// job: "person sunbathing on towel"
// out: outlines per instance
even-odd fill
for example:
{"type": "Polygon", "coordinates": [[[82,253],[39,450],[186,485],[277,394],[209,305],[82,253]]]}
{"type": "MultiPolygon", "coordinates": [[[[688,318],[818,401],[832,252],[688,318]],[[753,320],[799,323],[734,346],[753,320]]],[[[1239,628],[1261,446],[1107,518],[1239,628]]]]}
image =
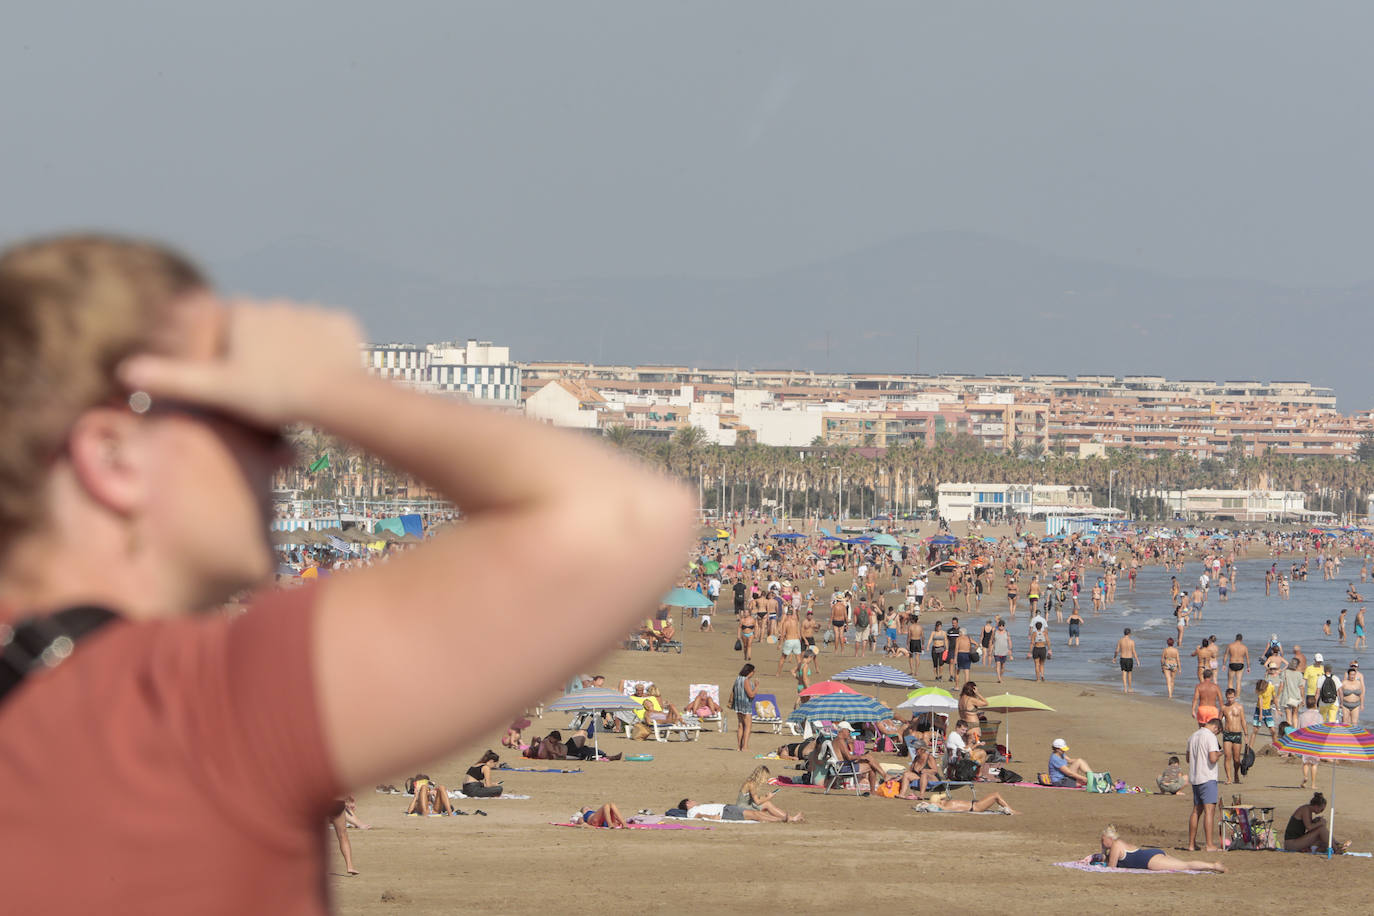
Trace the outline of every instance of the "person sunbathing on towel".
{"type": "Polygon", "coordinates": [[[1159,848],[1143,848],[1130,845],[1120,838],[1114,825],[1108,825],[1102,832],[1100,839],[1102,852],[1089,857],[1084,864],[1103,865],[1114,868],[1160,871],[1179,871],[1188,870],[1224,873],[1228,870],[1220,862],[1211,862],[1182,860],[1169,855],[1159,848]]]}
{"type": "Polygon", "coordinates": [[[796,823],[804,819],[800,813],[784,817],[779,817],[767,811],[751,809],[736,805],[708,803],[699,803],[689,798],[683,798],[676,807],[682,811],[687,819],[703,819],[733,821],[777,822],[796,823]]]}
{"type": "Polygon", "coordinates": [[[607,803],[597,808],[583,808],[572,817],[571,824],[580,827],[586,826],[590,827],[619,829],[627,827],[627,823],[614,803],[607,803]]]}
{"type": "Polygon", "coordinates": [[[600,752],[592,745],[586,744],[587,734],[585,730],[577,730],[571,734],[565,745],[566,756],[571,759],[590,760],[601,759],[611,761],[617,761],[622,759],[623,753],[609,755],[604,752],[600,752]]]}
{"type": "Polygon", "coordinates": [[[451,815],[453,810],[445,787],[432,781],[427,775],[419,774],[413,780],[414,797],[406,812],[406,816],[451,815]]]}
{"type": "Polygon", "coordinates": [[[785,744],[778,747],[775,753],[782,759],[791,760],[806,760],[817,744],[817,738],[806,738],[799,742],[785,744]]]}
{"type": "Polygon", "coordinates": [[[973,802],[951,799],[944,793],[933,793],[929,802],[916,806],[916,810],[933,813],[950,812],[969,812],[980,813],[992,810],[1002,814],[1013,815],[1018,814],[998,792],[992,792],[973,802]]]}
{"type": "Polygon", "coordinates": [[[542,739],[532,741],[529,747],[524,752],[524,757],[531,759],[547,760],[554,759],[566,759],[567,754],[560,731],[554,730],[542,739]]]}

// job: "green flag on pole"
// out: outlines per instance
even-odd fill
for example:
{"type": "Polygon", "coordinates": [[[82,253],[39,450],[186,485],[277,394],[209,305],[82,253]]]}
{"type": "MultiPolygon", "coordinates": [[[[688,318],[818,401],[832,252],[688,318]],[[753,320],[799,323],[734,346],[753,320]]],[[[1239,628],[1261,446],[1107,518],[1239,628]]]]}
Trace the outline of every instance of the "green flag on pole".
{"type": "Polygon", "coordinates": [[[328,453],[322,455],[311,464],[307,470],[311,473],[315,473],[330,467],[330,463],[328,453]]]}

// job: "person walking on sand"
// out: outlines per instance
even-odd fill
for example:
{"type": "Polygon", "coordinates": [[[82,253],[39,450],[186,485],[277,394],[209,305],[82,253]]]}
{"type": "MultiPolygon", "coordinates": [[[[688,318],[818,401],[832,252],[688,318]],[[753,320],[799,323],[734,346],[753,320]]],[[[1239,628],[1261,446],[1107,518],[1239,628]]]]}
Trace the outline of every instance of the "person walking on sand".
{"type": "Polygon", "coordinates": [[[1247,743],[1248,731],[1243,706],[1238,700],[1236,690],[1228,688],[1220,712],[1222,724],[1221,736],[1224,755],[1224,772],[1227,776],[1227,783],[1241,783],[1240,766],[1244,748],[1247,743]]]}
{"type": "Polygon", "coordinates": [[[1052,657],[1052,649],[1047,629],[1041,621],[1036,621],[1030,635],[1031,649],[1026,658],[1033,658],[1035,673],[1035,681],[1045,682],[1045,664],[1047,659],[1052,657]]]}
{"type": "Polygon", "coordinates": [[[1193,798],[1193,808],[1189,818],[1188,851],[1198,851],[1197,838],[1199,826],[1203,826],[1203,839],[1206,851],[1220,851],[1216,813],[1219,796],[1218,781],[1218,764],[1222,753],[1217,737],[1221,729],[1221,719],[1212,718],[1198,728],[1189,739],[1187,747],[1187,759],[1193,798]]]}
{"type": "Polygon", "coordinates": [[[1113,659],[1119,662],[1123,687],[1123,693],[1133,693],[1132,683],[1134,667],[1139,660],[1136,645],[1131,636],[1131,628],[1125,627],[1124,633],[1115,646],[1113,659]]]}
{"type": "Polygon", "coordinates": [[[1014,654],[1014,647],[1010,631],[1006,629],[1005,621],[999,618],[992,637],[992,654],[995,662],[997,682],[1002,684],[1007,662],[1014,654]]]}
{"type": "Polygon", "coordinates": [[[784,665],[790,663],[790,670],[795,672],[801,661],[803,646],[801,638],[801,628],[793,609],[789,607],[784,610],[780,625],[779,639],[780,643],[780,653],[778,665],[775,676],[781,676],[784,665]]]}
{"type": "Polygon", "coordinates": [[[1248,673],[1251,667],[1250,651],[1243,641],[1243,634],[1237,633],[1234,641],[1228,645],[1225,651],[1225,657],[1228,665],[1227,682],[1227,688],[1238,692],[1242,682],[1243,674],[1248,673]]]}
{"type": "Polygon", "coordinates": [[[1181,665],[1180,655],[1173,638],[1169,637],[1161,654],[1161,667],[1167,690],[1168,698],[1173,699],[1175,680],[1181,665]]]}
{"type": "Polygon", "coordinates": [[[738,722],[737,737],[738,750],[746,752],[752,724],[753,705],[758,686],[755,676],[755,665],[745,664],[741,669],[733,685],[731,701],[731,709],[736,713],[738,722]]]}

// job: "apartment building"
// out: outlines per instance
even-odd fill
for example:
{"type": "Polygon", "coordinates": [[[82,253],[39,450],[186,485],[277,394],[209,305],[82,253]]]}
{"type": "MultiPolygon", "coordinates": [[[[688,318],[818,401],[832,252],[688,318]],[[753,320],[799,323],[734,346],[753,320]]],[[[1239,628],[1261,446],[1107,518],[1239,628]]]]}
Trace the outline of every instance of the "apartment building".
{"type": "Polygon", "coordinates": [[[423,391],[462,396],[487,405],[510,408],[520,407],[523,391],[523,369],[511,360],[509,348],[469,338],[464,344],[449,342],[422,344],[365,344],[361,349],[362,365],[370,372],[423,391]]]}

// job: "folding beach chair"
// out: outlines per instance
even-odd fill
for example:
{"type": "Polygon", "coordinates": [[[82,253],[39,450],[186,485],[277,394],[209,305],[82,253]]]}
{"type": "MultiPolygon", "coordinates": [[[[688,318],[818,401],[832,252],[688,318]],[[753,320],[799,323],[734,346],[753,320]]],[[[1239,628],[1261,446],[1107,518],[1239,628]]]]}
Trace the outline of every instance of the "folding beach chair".
{"type": "Polygon", "coordinates": [[[752,720],[754,725],[765,725],[770,727],[775,734],[781,733],[784,720],[781,716],[776,696],[772,694],[757,694],[754,698],[752,720]]]}

